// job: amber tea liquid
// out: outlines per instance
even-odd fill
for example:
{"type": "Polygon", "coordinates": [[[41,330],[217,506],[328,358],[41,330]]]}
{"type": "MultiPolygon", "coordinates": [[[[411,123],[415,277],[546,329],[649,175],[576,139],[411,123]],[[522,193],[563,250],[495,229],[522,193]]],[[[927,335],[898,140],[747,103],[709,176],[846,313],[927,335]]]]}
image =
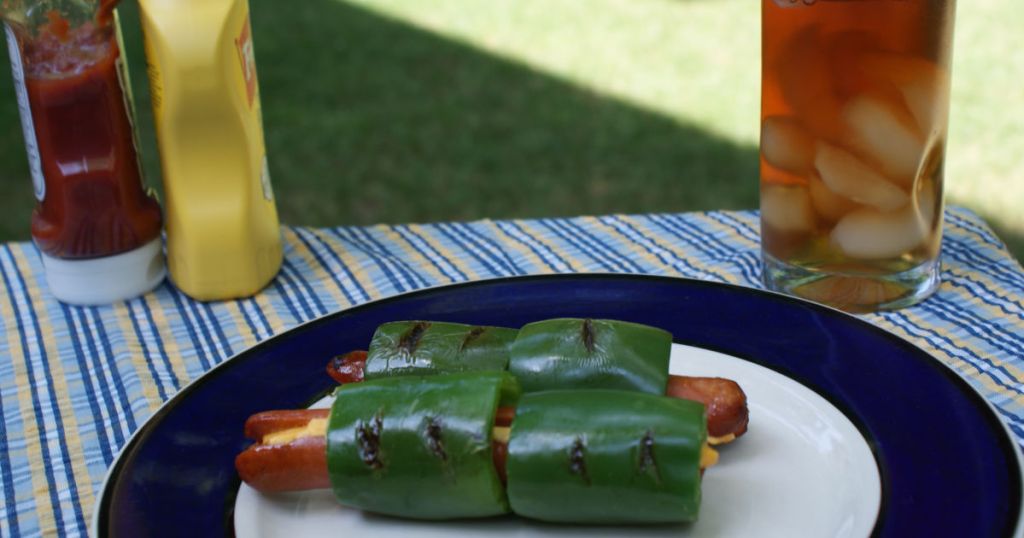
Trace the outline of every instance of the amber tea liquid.
{"type": "Polygon", "coordinates": [[[938,284],[943,197],[943,168],[949,99],[950,59],[955,0],[762,0],[762,95],[760,180],[762,247],[767,286],[855,312],[906,306],[925,298],[938,284]]]}

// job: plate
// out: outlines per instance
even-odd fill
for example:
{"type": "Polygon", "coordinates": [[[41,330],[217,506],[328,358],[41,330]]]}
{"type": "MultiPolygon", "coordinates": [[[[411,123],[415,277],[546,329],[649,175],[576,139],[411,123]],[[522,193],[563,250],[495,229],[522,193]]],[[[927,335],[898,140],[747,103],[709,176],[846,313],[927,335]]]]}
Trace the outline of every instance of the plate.
{"type": "MultiPolygon", "coordinates": [[[[751,427],[740,442],[720,448],[720,462],[705,473],[702,484],[703,500],[699,519],[695,524],[629,528],[546,525],[514,517],[491,520],[423,524],[391,518],[373,517],[337,504],[329,490],[265,496],[242,484],[235,505],[235,531],[237,538],[266,538],[281,537],[328,538],[337,536],[340,528],[353,535],[381,538],[503,537],[624,536],[661,537],[729,537],[790,538],[796,536],[866,537],[874,527],[881,501],[881,483],[877,464],[865,438],[846,416],[823,398],[802,385],[771,370],[737,358],[699,348],[674,344],[670,365],[673,375],[721,376],[737,381],[748,395],[751,427]]],[[[327,396],[313,407],[328,407],[333,399],[327,396]]]]}
{"type": "MultiPolygon", "coordinates": [[[[175,395],[137,431],[110,468],[93,517],[96,536],[182,535],[221,536],[233,534],[234,509],[239,482],[233,468],[233,457],[247,445],[241,426],[250,414],[266,409],[304,407],[322,398],[333,382],[322,372],[326,359],[342,351],[365,347],[379,323],[400,319],[424,319],[517,327],[532,321],[556,317],[614,318],[653,325],[672,332],[676,343],[726,355],[793,381],[826,402],[840,413],[858,430],[874,457],[881,484],[881,504],[871,532],[879,536],[997,536],[1021,534],[1021,468],[1018,447],[990,405],[959,376],[916,346],[864,321],[829,308],[779,294],[716,283],[667,277],[589,274],[536,276],[474,282],[418,291],[369,303],[315,320],[267,340],[213,368],[175,395]]],[[[834,484],[832,508],[845,511],[841,484],[834,484]]],[[[763,502],[788,502],[780,485],[763,502]]],[[[750,508],[738,504],[735,517],[746,517],[750,508]]],[[[752,416],[751,434],[760,426],[752,416]]]]}

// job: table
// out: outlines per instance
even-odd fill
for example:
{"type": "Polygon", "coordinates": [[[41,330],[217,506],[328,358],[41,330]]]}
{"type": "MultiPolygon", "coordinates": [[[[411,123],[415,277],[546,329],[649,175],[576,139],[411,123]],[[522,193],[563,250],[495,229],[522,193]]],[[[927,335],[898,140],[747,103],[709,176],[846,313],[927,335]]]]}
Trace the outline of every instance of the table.
{"type": "MultiPolygon", "coordinates": [[[[285,259],[279,276],[257,296],[242,300],[210,303],[194,302],[167,283],[142,298],[102,307],[73,307],[57,303],[47,291],[38,252],[29,242],[0,245],[0,519],[0,535],[86,535],[93,506],[108,467],[135,430],[174,392],[227,358],[260,341],[318,316],[377,298],[437,285],[504,276],[564,272],[604,272],[676,275],[761,288],[757,212],[714,211],[701,213],[637,215],[336,228],[284,227],[285,259]]],[[[954,207],[946,209],[942,286],[932,298],[913,308],[862,317],[921,346],[964,377],[993,404],[1020,443],[1024,442],[1024,270],[986,224],[971,211],[954,207]]]]}

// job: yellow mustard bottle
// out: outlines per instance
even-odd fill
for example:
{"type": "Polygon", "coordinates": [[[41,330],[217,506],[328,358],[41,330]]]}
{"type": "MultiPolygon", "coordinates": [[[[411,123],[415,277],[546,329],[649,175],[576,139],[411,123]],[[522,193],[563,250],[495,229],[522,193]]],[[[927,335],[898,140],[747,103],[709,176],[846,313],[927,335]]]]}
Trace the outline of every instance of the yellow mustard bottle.
{"type": "Polygon", "coordinates": [[[139,0],[165,195],[165,216],[169,272],[174,284],[193,299],[212,300],[246,297],[258,292],[277,274],[282,262],[281,233],[267,166],[260,101],[247,0],[139,0]]]}

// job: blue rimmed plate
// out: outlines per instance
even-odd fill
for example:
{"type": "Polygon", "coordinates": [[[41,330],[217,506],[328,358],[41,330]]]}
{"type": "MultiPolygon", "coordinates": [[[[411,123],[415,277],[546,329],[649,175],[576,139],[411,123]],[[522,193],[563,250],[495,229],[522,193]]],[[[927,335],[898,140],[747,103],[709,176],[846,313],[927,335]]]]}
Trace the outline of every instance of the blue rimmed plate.
{"type": "Polygon", "coordinates": [[[399,319],[425,319],[517,327],[535,320],[565,316],[621,319],[658,326],[673,333],[676,343],[729,355],[798,383],[838,410],[860,433],[875,459],[881,486],[881,506],[872,529],[877,536],[995,536],[1021,534],[1021,463],[1015,442],[988,403],[951,370],[915,346],[858,318],[793,298],[747,288],[676,278],[628,275],[551,275],[475,282],[419,291],[362,305],[321,318],[270,339],[222,363],[175,395],[133,436],[111,468],[94,513],[94,533],[99,536],[181,535],[233,535],[234,509],[239,482],[233,468],[234,456],[247,445],[241,426],[251,413],[268,409],[303,407],[322,396],[333,384],[323,371],[327,358],[350,349],[364,348],[378,324],[399,319]]]}

